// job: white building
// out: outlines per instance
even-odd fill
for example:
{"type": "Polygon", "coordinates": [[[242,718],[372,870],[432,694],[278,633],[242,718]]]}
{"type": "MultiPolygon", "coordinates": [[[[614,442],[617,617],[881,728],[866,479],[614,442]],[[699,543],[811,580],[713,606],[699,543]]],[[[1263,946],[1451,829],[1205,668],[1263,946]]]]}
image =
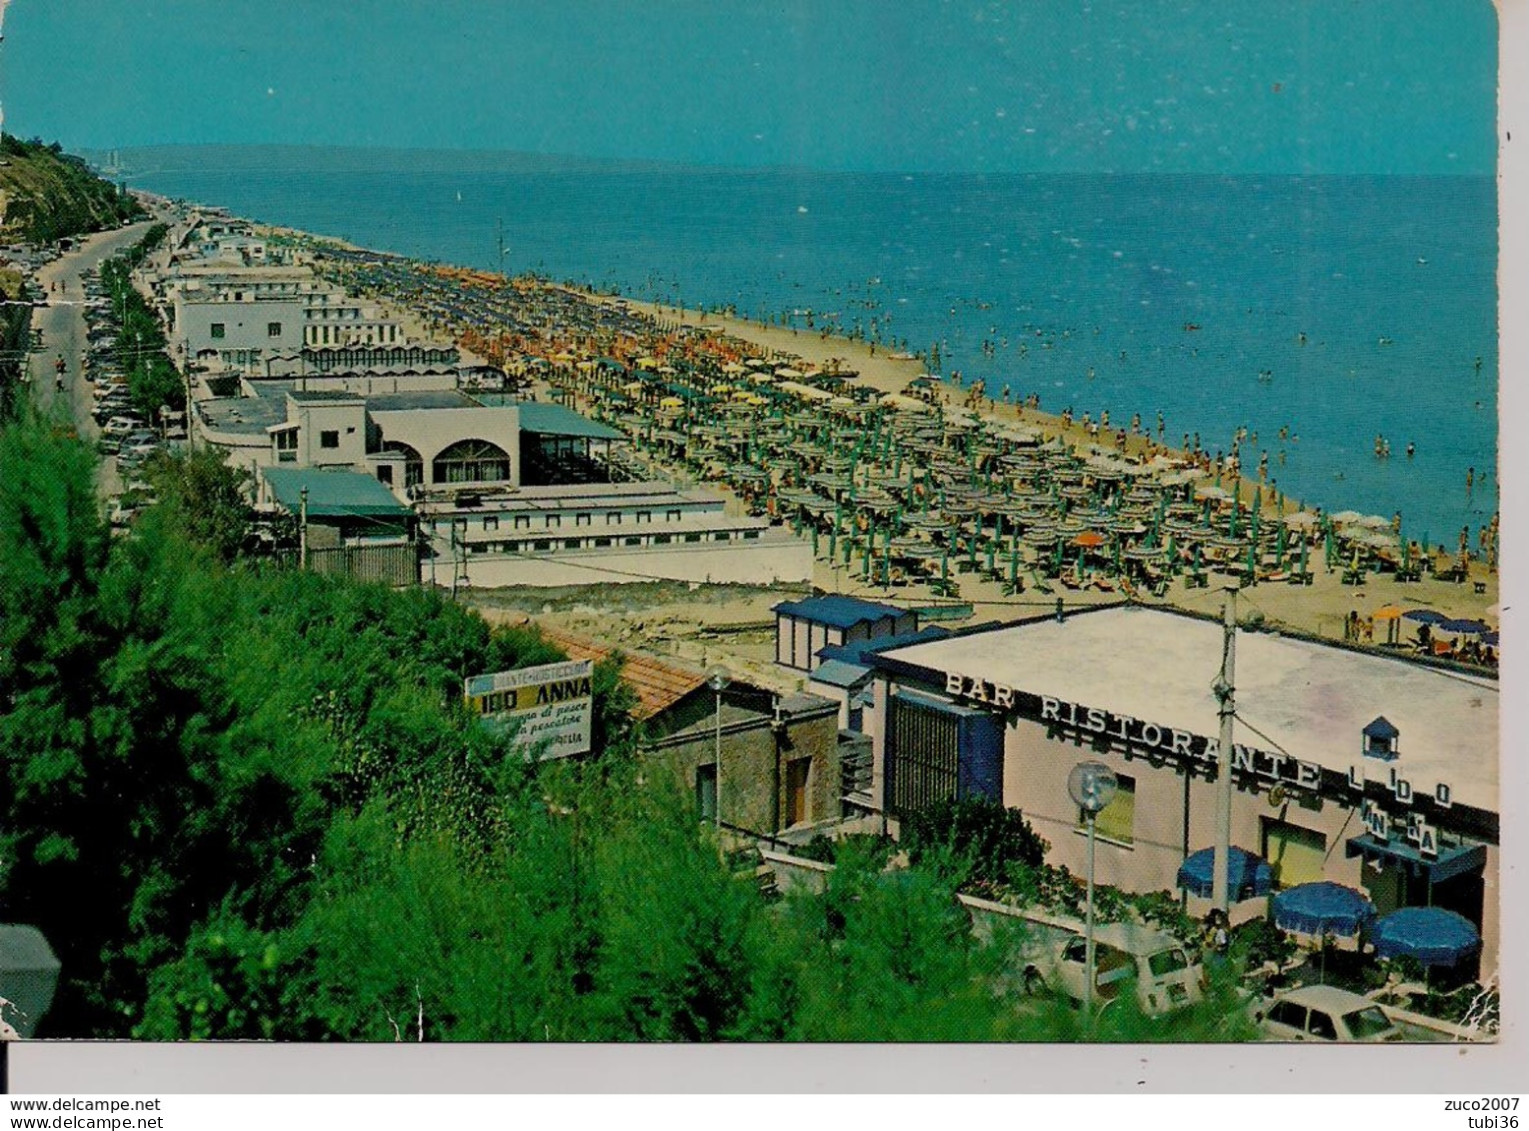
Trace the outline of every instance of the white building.
{"type": "MultiPolygon", "coordinates": [[[[1222,662],[1222,628],[1216,621],[1127,605],[1014,624],[867,655],[876,676],[873,690],[875,795],[893,818],[947,797],[980,796],[1020,809],[1050,845],[1049,860],[1080,873],[1084,865],[1084,824],[1067,791],[1067,774],[1080,761],[1102,761],[1116,773],[1121,789],[1097,821],[1099,881],[1137,892],[1172,890],[1182,861],[1214,843],[1218,702],[1212,689],[1222,662]]],[[[1499,935],[1498,685],[1495,680],[1438,669],[1408,660],[1270,633],[1238,631],[1236,646],[1236,709],[1232,843],[1270,862],[1278,888],[1325,879],[1365,891],[1382,914],[1403,906],[1442,906],[1461,913],[1480,929],[1482,970],[1494,969],[1499,935]]],[[[1263,911],[1260,903],[1239,904],[1243,918],[1263,911]]]]}

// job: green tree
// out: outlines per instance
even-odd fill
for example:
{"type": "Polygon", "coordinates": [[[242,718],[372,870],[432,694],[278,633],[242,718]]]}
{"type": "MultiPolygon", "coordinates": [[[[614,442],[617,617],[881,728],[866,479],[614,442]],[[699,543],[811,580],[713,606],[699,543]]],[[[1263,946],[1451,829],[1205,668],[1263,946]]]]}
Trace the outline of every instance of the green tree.
{"type": "Polygon", "coordinates": [[[229,466],[225,449],[204,447],[182,452],[164,452],[155,455],[145,466],[146,477],[160,504],[153,510],[169,532],[224,563],[231,563],[239,553],[248,534],[252,513],[248,500],[252,485],[249,471],[229,466]]]}

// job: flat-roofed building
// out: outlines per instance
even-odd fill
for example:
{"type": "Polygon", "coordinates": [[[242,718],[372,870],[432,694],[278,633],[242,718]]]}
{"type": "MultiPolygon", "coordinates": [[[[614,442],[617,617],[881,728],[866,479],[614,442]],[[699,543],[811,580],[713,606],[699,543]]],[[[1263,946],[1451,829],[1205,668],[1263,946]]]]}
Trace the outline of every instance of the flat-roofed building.
{"type": "MultiPolygon", "coordinates": [[[[1084,867],[1084,825],[1067,792],[1067,775],[1080,760],[1101,760],[1119,776],[1120,792],[1099,818],[1099,881],[1133,891],[1172,890],[1185,857],[1214,843],[1218,703],[1212,688],[1220,669],[1224,634],[1218,621],[1127,605],[1029,621],[872,654],[876,796],[893,819],[942,798],[979,795],[1019,809],[1050,844],[1050,860],[1079,872],[1084,867]]],[[[1268,859],[1279,887],[1323,879],[1365,890],[1382,913],[1404,906],[1429,905],[1457,910],[1482,930],[1482,969],[1494,968],[1498,943],[1498,686],[1494,680],[1293,636],[1239,630],[1236,645],[1236,732],[1232,842],[1268,859]]],[[[1262,909],[1251,903],[1239,905],[1245,917],[1262,909]]]]}

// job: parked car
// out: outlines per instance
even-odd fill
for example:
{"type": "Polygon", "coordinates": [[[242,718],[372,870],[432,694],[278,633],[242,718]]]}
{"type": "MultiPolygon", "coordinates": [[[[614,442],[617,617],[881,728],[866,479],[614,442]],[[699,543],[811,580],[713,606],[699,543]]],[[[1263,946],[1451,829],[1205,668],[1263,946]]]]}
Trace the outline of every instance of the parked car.
{"type": "Polygon", "coordinates": [[[1406,1040],[1406,1036],[1381,1006],[1361,995],[1332,986],[1319,985],[1302,987],[1286,992],[1259,1006],[1254,1016],[1262,1031],[1273,1040],[1372,1043],[1406,1040]]]}
{"type": "MultiPolygon", "coordinates": [[[[1170,934],[1135,923],[1111,923],[1095,928],[1095,1004],[1107,1004],[1133,985],[1140,1008],[1149,1015],[1162,1015],[1192,1004],[1202,999],[1205,983],[1204,971],[1195,952],[1170,934]]],[[[1033,992],[1044,987],[1054,989],[1081,1004],[1086,982],[1086,939],[1078,934],[1053,943],[1024,970],[1024,985],[1033,992]]]]}

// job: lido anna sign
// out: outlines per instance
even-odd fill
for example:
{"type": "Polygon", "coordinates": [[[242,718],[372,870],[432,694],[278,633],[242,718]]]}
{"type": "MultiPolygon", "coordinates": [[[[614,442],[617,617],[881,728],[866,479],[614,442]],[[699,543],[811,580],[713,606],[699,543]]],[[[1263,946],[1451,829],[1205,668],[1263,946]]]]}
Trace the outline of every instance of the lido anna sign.
{"type": "MultiPolygon", "coordinates": [[[[1163,726],[1132,717],[1047,696],[1037,696],[1008,686],[947,672],[945,690],[951,696],[1004,711],[1018,712],[1082,736],[1124,744],[1129,750],[1150,757],[1162,757],[1181,762],[1202,763],[1212,768],[1218,763],[1218,744],[1188,731],[1163,726]]],[[[1322,783],[1322,767],[1318,764],[1236,743],[1232,753],[1232,771],[1303,789],[1316,791],[1322,783]]]]}

